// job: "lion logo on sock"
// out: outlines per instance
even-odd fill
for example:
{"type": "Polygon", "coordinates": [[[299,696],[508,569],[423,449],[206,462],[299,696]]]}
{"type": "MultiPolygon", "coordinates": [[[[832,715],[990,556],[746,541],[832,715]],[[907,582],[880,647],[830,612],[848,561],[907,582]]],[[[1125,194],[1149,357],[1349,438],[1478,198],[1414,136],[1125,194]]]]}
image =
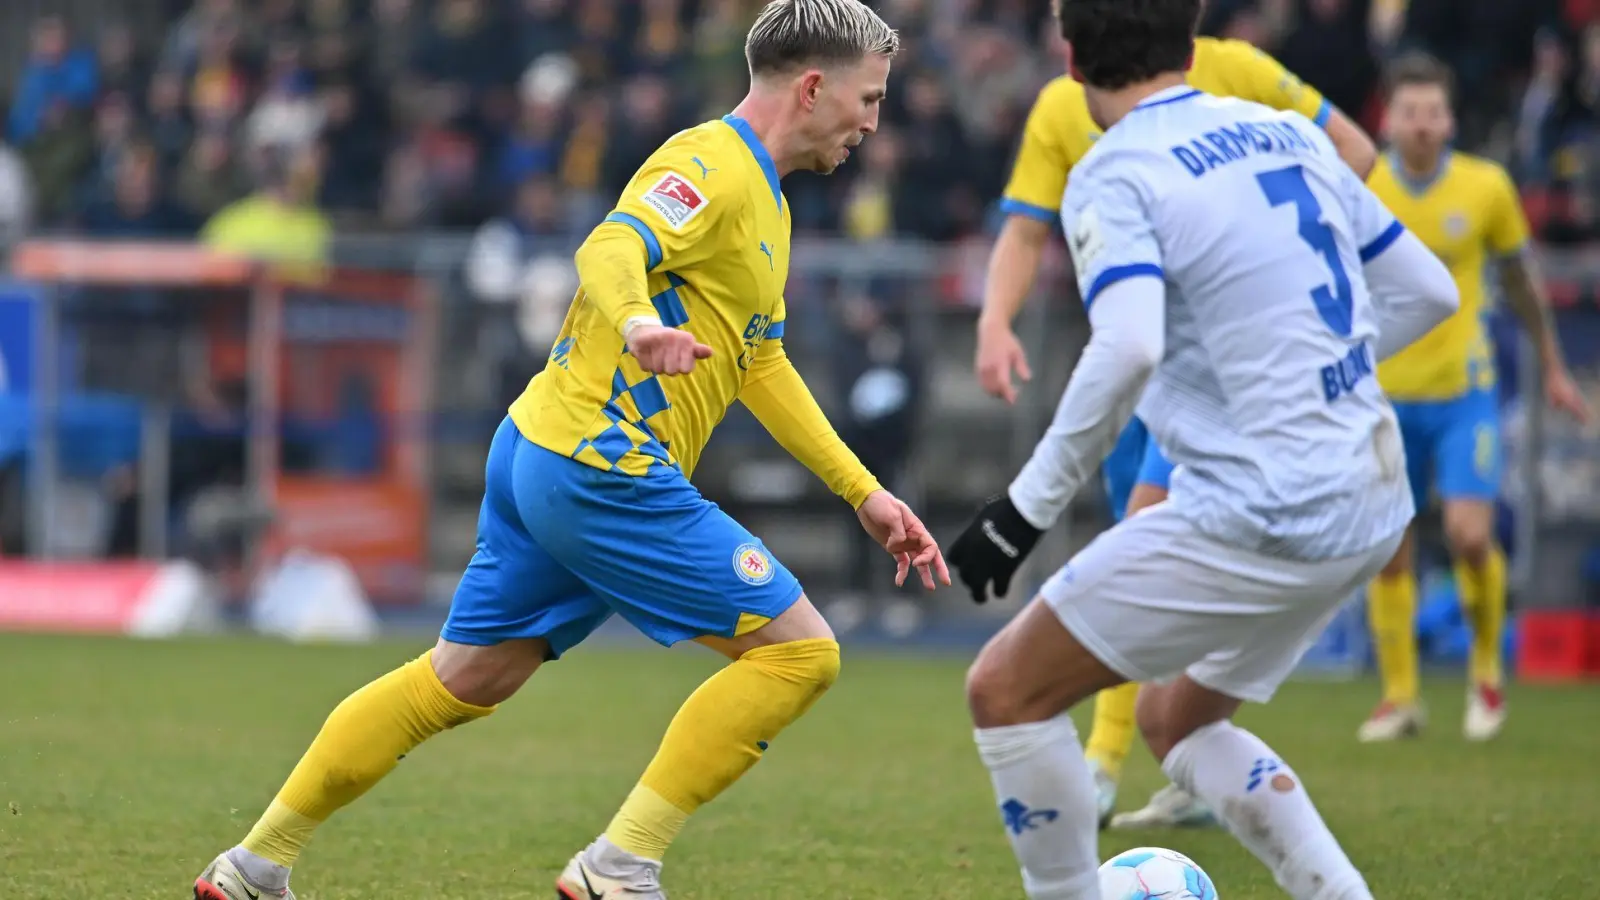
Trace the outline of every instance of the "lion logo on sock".
{"type": "Polygon", "coordinates": [[[772,561],[760,547],[752,543],[744,543],[737,548],[733,557],[733,567],[739,578],[748,584],[755,586],[763,585],[771,581],[775,574],[775,567],[772,561]]]}

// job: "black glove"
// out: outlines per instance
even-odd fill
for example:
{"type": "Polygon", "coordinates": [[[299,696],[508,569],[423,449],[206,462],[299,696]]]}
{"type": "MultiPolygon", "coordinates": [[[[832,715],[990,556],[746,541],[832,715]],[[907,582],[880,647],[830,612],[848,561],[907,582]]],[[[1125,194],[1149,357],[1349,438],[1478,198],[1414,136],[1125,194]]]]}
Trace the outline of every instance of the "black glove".
{"type": "Polygon", "coordinates": [[[988,600],[988,584],[993,583],[995,597],[1003,597],[1008,591],[1012,577],[1038,541],[1042,532],[1023,518],[1007,495],[1001,494],[990,498],[980,510],[977,516],[946,551],[946,560],[970,591],[975,602],[981,605],[988,600]]]}

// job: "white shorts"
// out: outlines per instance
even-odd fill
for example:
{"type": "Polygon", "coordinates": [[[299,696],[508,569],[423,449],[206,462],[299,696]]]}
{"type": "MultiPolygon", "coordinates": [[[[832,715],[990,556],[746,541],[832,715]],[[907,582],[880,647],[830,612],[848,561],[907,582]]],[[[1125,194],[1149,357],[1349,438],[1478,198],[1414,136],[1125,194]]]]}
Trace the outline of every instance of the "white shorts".
{"type": "Polygon", "coordinates": [[[1269,700],[1343,603],[1381,570],[1399,547],[1404,532],[1359,555],[1335,560],[1303,562],[1261,556],[1206,537],[1166,502],[1124,520],[1084,548],[1043,586],[1041,595],[1076,639],[1105,665],[1133,682],[1160,682],[1184,673],[1200,684],[1237,699],[1263,703],[1269,700]]]}

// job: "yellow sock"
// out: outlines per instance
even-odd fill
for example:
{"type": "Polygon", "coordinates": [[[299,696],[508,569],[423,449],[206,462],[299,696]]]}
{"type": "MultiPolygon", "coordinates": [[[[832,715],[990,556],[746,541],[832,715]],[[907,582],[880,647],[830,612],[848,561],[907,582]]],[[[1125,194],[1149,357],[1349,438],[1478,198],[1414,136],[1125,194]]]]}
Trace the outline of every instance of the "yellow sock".
{"type": "Polygon", "coordinates": [[[1091,730],[1085,749],[1085,756],[1096,764],[1114,780],[1120,779],[1124,761],[1130,750],[1135,736],[1135,709],[1139,688],[1138,684],[1131,683],[1100,691],[1096,696],[1091,730]]]}
{"type": "Polygon", "coordinates": [[[1481,567],[1457,563],[1454,570],[1464,614],[1473,632],[1473,640],[1469,657],[1469,676],[1473,683],[1498,688],[1503,682],[1502,661],[1503,628],[1506,611],[1506,559],[1498,546],[1492,546],[1481,567]]]}
{"type": "Polygon", "coordinates": [[[462,703],[448,692],[435,674],[428,652],[356,691],[336,707],[277,795],[241,845],[249,851],[278,864],[292,867],[316,827],[339,809],[357,799],[393,769],[400,758],[428,738],[444,730],[491,713],[494,709],[462,703]]]}
{"type": "Polygon", "coordinates": [[[839,646],[833,639],[810,639],[768,646],[749,651],[707,680],[686,700],[668,728],[655,756],[604,834],[622,850],[651,859],[660,860],[690,814],[728,788],[759,759],[767,744],[784,728],[800,717],[836,679],[840,663],[839,646]]]}
{"type": "Polygon", "coordinates": [[[1385,700],[1399,704],[1412,704],[1418,699],[1418,664],[1415,629],[1417,587],[1414,577],[1409,572],[1395,577],[1377,576],[1368,589],[1368,614],[1385,700]]]}

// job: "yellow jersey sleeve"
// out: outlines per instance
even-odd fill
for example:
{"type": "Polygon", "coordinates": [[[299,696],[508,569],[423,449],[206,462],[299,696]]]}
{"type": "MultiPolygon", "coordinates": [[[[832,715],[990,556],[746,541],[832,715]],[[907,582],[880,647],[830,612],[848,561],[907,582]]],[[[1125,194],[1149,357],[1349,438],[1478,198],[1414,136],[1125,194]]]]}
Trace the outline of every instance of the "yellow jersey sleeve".
{"type": "Polygon", "coordinates": [[[1073,159],[1066,141],[1066,95],[1070,90],[1070,79],[1057,79],[1042,89],[1028,117],[1013,168],[1000,205],[1001,211],[1007,215],[1020,215],[1046,222],[1056,221],[1073,159]]]}
{"type": "Polygon", "coordinates": [[[869,494],[881,489],[879,482],[838,435],[786,353],[782,340],[785,310],[781,304],[750,365],[739,398],[775,440],[853,508],[859,508],[869,494]]]}
{"type": "MultiPolygon", "coordinates": [[[[704,171],[699,161],[702,151],[696,143],[686,142],[665,145],[648,159],[623,191],[619,202],[590,236],[585,245],[635,238],[644,248],[645,264],[640,274],[687,269],[712,258],[725,242],[724,224],[735,219],[749,193],[737,177],[720,177],[714,182],[695,178],[691,173],[704,171]]],[[[619,330],[630,317],[657,315],[640,278],[636,288],[630,278],[624,287],[619,279],[596,271],[593,284],[586,276],[583,288],[619,330]],[[624,297],[604,288],[614,280],[616,289],[627,288],[624,297]]],[[[600,266],[583,267],[584,249],[580,249],[580,276],[600,266]]]]}
{"type": "Polygon", "coordinates": [[[1507,256],[1519,252],[1529,242],[1530,230],[1519,194],[1507,172],[1500,166],[1492,164],[1488,176],[1491,180],[1490,219],[1487,225],[1486,241],[1491,252],[1499,256],[1507,256]]]}
{"type": "Polygon", "coordinates": [[[1216,65],[1218,77],[1229,85],[1231,95],[1285,111],[1295,111],[1307,117],[1320,127],[1325,127],[1333,111],[1332,105],[1318,92],[1268,54],[1246,42],[1237,40],[1212,41],[1204,57],[1197,56],[1196,64],[1216,65]]]}

